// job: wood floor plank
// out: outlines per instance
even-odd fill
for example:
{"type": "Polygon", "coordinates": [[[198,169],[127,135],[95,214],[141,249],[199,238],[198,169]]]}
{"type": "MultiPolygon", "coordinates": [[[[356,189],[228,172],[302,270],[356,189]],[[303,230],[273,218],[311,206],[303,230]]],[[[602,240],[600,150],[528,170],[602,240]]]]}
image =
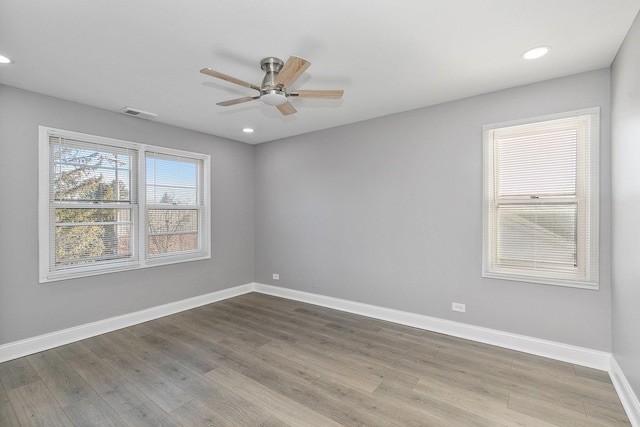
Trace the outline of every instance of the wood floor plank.
{"type": "Polygon", "coordinates": [[[513,367],[524,367],[524,368],[540,370],[542,372],[547,372],[551,371],[559,373],[570,374],[575,374],[574,365],[567,362],[551,359],[527,353],[520,352],[513,355],[513,367]]]}
{"type": "Polygon", "coordinates": [[[325,341],[321,342],[310,340],[302,340],[291,345],[294,348],[299,348],[309,353],[320,355],[324,359],[340,365],[345,365],[358,372],[365,375],[371,375],[378,378],[380,382],[392,383],[411,388],[418,382],[418,377],[404,372],[393,367],[388,366],[354,357],[352,352],[345,352],[340,348],[338,349],[330,343],[325,341]]]}
{"type": "Polygon", "coordinates": [[[67,427],[72,425],[71,421],[42,381],[37,381],[7,391],[8,396],[20,424],[26,426],[56,426],[67,427]]]}
{"type": "Polygon", "coordinates": [[[326,320],[320,318],[301,316],[293,310],[296,306],[282,307],[282,306],[275,308],[269,305],[267,301],[263,304],[246,304],[243,300],[235,299],[224,301],[227,307],[235,312],[244,316],[255,316],[260,319],[264,319],[271,323],[276,323],[283,326],[289,326],[297,329],[302,328],[309,329],[326,324],[326,320]]]}
{"type": "Polygon", "coordinates": [[[318,372],[323,372],[324,377],[331,378],[339,382],[367,392],[373,392],[382,382],[380,378],[374,375],[354,369],[352,367],[326,360],[320,357],[293,346],[283,343],[278,343],[272,342],[261,347],[261,350],[271,352],[304,365],[312,367],[318,372]]]}
{"type": "MultiPolygon", "coordinates": [[[[190,426],[224,427],[228,425],[224,420],[219,418],[215,410],[212,409],[202,402],[198,400],[192,400],[170,412],[171,417],[180,425],[190,426]]],[[[254,426],[257,424],[244,424],[240,421],[233,425],[242,426],[254,426]]]]}
{"type": "MultiPolygon", "coordinates": [[[[608,377],[607,373],[603,371],[591,370],[590,374],[580,375],[554,369],[546,369],[539,366],[532,366],[530,370],[526,366],[515,365],[511,368],[514,375],[533,376],[548,381],[559,382],[569,387],[577,393],[583,396],[601,398],[614,403],[618,400],[614,392],[615,389],[611,381],[607,381],[603,374],[608,377]],[[600,371],[600,375],[595,373],[600,371]]],[[[585,373],[590,371],[581,371],[585,373]]],[[[583,368],[587,370],[590,368],[583,368]]]]}
{"type": "Polygon", "coordinates": [[[94,395],[83,400],[70,404],[64,408],[65,412],[75,426],[95,426],[122,427],[127,425],[106,402],[96,395],[94,395]]]}
{"type": "Polygon", "coordinates": [[[294,310],[296,313],[303,314],[309,317],[321,319],[327,323],[331,323],[339,325],[345,328],[349,328],[369,331],[370,332],[378,332],[382,327],[374,323],[376,322],[370,322],[360,316],[353,315],[349,313],[337,311],[315,306],[309,306],[294,310]]]}
{"type": "Polygon", "coordinates": [[[280,297],[257,293],[253,293],[249,293],[233,299],[236,302],[251,305],[258,308],[269,310],[276,313],[282,313],[284,314],[293,312],[297,308],[310,306],[304,303],[280,297]]]}
{"type": "Polygon", "coordinates": [[[71,359],[67,361],[72,367],[98,394],[105,402],[119,414],[126,412],[146,402],[148,398],[121,375],[104,361],[92,353],[81,357],[71,359]]]}
{"type": "Polygon", "coordinates": [[[588,420],[600,422],[606,425],[615,426],[630,426],[630,423],[620,402],[616,404],[594,400],[585,401],[585,410],[588,420]]]}
{"type": "MultiPolygon", "coordinates": [[[[449,364],[445,361],[434,358],[430,356],[424,356],[417,354],[411,354],[399,359],[384,359],[386,363],[403,372],[410,373],[417,377],[432,380],[436,380],[448,385],[455,386],[476,392],[480,394],[492,396],[499,400],[503,400],[507,398],[509,393],[508,384],[494,382],[490,373],[477,372],[467,367],[454,364],[449,364]]],[[[356,352],[353,357],[375,361],[380,359],[376,353],[356,352]]]]}
{"type": "Polygon", "coordinates": [[[51,350],[59,355],[62,359],[70,359],[83,356],[92,352],[79,341],[73,343],[67,344],[56,348],[51,350]]]}
{"type": "Polygon", "coordinates": [[[129,332],[135,336],[139,337],[147,334],[151,332],[151,329],[148,328],[147,324],[151,322],[147,322],[131,326],[125,329],[129,332]]]}
{"type": "Polygon", "coordinates": [[[221,384],[234,393],[253,403],[281,419],[289,424],[302,427],[307,426],[311,427],[322,426],[328,427],[341,425],[334,421],[289,398],[283,396],[267,387],[236,372],[226,367],[222,366],[204,375],[214,381],[221,384]]]}
{"type": "Polygon", "coordinates": [[[290,425],[281,420],[274,416],[272,416],[266,420],[262,423],[261,423],[259,427],[291,427],[290,425]]]}
{"type": "MultiPolygon", "coordinates": [[[[499,398],[496,396],[488,394],[481,394],[476,391],[454,386],[437,381],[421,380],[412,390],[417,395],[410,395],[416,400],[419,398],[414,396],[425,396],[445,402],[456,407],[462,408],[467,411],[482,416],[506,426],[512,426],[535,425],[539,427],[551,427],[554,425],[512,410],[507,407],[508,403],[508,398],[499,398]]],[[[383,385],[375,393],[395,395],[399,394],[393,388],[383,385]]]]}
{"type": "Polygon", "coordinates": [[[54,350],[49,350],[26,357],[27,359],[34,368],[51,393],[63,408],[73,403],[96,395],[95,391],[90,387],[88,383],[61,357],[54,350]]]}
{"type": "Polygon", "coordinates": [[[86,347],[94,354],[100,358],[103,358],[115,355],[126,350],[121,347],[116,345],[108,338],[108,334],[104,334],[80,341],[86,347]]]}
{"type": "MultiPolygon", "coordinates": [[[[257,353],[251,353],[245,352],[238,356],[245,358],[247,367],[240,372],[244,376],[266,386],[282,395],[300,403],[323,415],[337,422],[347,425],[386,425],[389,421],[367,411],[346,404],[338,397],[317,390],[314,384],[320,377],[334,371],[344,373],[344,366],[340,366],[336,363],[334,370],[330,371],[318,368],[312,375],[307,365],[295,361],[290,358],[277,355],[261,348],[257,353]]],[[[370,375],[366,370],[362,370],[361,375],[370,375]]],[[[342,381],[345,377],[339,377],[342,381]]]]}
{"type": "Polygon", "coordinates": [[[508,408],[516,411],[555,425],[562,426],[601,427],[605,425],[601,423],[593,421],[587,419],[586,413],[578,414],[577,412],[569,410],[553,404],[547,401],[535,399],[529,396],[523,396],[518,393],[511,393],[509,399],[508,408]]]}
{"type": "Polygon", "coordinates": [[[4,389],[0,386],[0,426],[7,427],[15,427],[20,425],[15,414],[12,407],[8,397],[4,389]]]}
{"type": "Polygon", "coordinates": [[[405,331],[399,331],[386,328],[382,328],[376,333],[379,335],[393,340],[394,343],[411,348],[421,349],[425,349],[429,351],[436,351],[442,348],[451,347],[451,344],[444,343],[441,340],[425,338],[425,333],[419,335],[408,333],[405,331]]]}
{"type": "Polygon", "coordinates": [[[175,340],[170,337],[163,337],[153,333],[139,337],[139,340],[147,344],[151,347],[166,354],[166,355],[175,360],[179,360],[184,364],[202,374],[214,369],[217,365],[204,355],[194,351],[194,348],[175,340]]]}
{"type": "MultiPolygon", "coordinates": [[[[324,339],[324,336],[318,334],[318,328],[323,327],[326,323],[324,321],[318,324],[311,322],[307,322],[294,314],[284,313],[277,313],[259,308],[249,308],[241,304],[233,304],[232,306],[235,312],[234,322],[240,317],[252,319],[256,324],[265,325],[269,329],[264,332],[265,336],[281,341],[294,342],[298,340],[313,336],[324,339]]],[[[259,330],[263,331],[265,326],[261,326],[259,330]]]]}
{"type": "Polygon", "coordinates": [[[410,408],[418,412],[424,413],[437,419],[439,423],[446,425],[483,426],[502,426],[506,424],[487,418],[487,414],[481,411],[470,411],[468,405],[459,401],[455,404],[447,402],[443,399],[434,398],[430,393],[421,393],[401,387],[392,387],[383,384],[376,390],[376,394],[387,402],[394,403],[398,406],[404,408],[410,408]]]}
{"type": "Polygon", "coordinates": [[[612,385],[580,377],[567,375],[559,377],[537,375],[535,370],[529,371],[518,368],[507,373],[496,375],[501,380],[509,380],[512,384],[510,389],[517,391],[521,394],[531,396],[540,400],[544,400],[555,405],[562,405],[566,408],[577,405],[583,407],[582,402],[589,400],[617,403],[618,398],[612,385]],[[584,381],[588,382],[592,387],[587,386],[584,381]]]}
{"type": "Polygon", "coordinates": [[[166,412],[169,412],[183,405],[194,398],[189,395],[166,377],[139,359],[127,353],[120,353],[104,360],[116,370],[145,395],[166,412]]]}
{"type": "Polygon", "coordinates": [[[186,419],[187,415],[182,412],[189,408],[195,408],[199,412],[203,414],[215,413],[215,419],[229,425],[235,424],[253,426],[258,425],[271,416],[271,414],[259,408],[251,402],[236,395],[202,375],[177,362],[174,362],[160,367],[161,372],[179,386],[198,400],[208,406],[205,408],[198,404],[194,405],[188,403],[173,411],[177,414],[176,419],[186,419]]]}
{"type": "MultiPolygon", "coordinates": [[[[229,336],[233,336],[239,339],[243,339],[248,343],[253,343],[257,347],[269,341],[271,339],[264,336],[251,329],[245,329],[237,325],[230,317],[220,310],[213,310],[207,315],[200,316],[200,319],[204,325],[208,327],[209,332],[217,332],[225,338],[229,336]]],[[[160,331],[168,334],[172,333],[166,330],[160,331]]]]}
{"type": "Polygon", "coordinates": [[[413,390],[419,390],[423,391],[428,390],[462,390],[460,397],[464,396],[468,399],[477,399],[490,402],[499,405],[506,406],[508,401],[509,391],[501,385],[492,383],[488,374],[485,378],[475,379],[477,378],[467,378],[464,373],[461,375],[437,375],[423,376],[413,388],[413,390]]]}
{"type": "Polygon", "coordinates": [[[431,377],[443,380],[449,379],[473,387],[490,388],[492,392],[505,393],[517,392],[538,400],[545,400],[549,402],[580,413],[584,412],[583,400],[587,398],[596,398],[609,399],[615,397],[615,393],[609,393],[596,390],[588,390],[581,387],[572,386],[569,382],[551,377],[538,375],[522,370],[487,369],[483,364],[478,365],[470,361],[463,364],[458,360],[451,360],[444,358],[434,358],[430,360],[414,361],[409,361],[405,359],[398,361],[398,365],[411,367],[421,376],[431,377]]]}
{"type": "Polygon", "coordinates": [[[319,390],[312,384],[306,383],[291,375],[286,371],[260,364],[256,364],[253,369],[243,371],[243,375],[257,382],[266,386],[282,395],[291,399],[343,425],[387,425],[389,421],[361,408],[352,406],[344,402],[338,397],[319,390]]]}
{"type": "Polygon", "coordinates": [[[466,348],[462,349],[449,345],[440,348],[433,357],[464,365],[472,364],[482,370],[505,370],[512,369],[513,363],[513,358],[497,354],[488,353],[484,351],[473,348],[466,348]]]}
{"type": "Polygon", "coordinates": [[[574,371],[576,375],[582,377],[600,381],[607,384],[612,384],[612,381],[607,371],[600,370],[581,366],[579,365],[573,365],[574,371]]]}
{"type": "MultiPolygon", "coordinates": [[[[397,348],[390,348],[386,346],[381,346],[374,342],[368,342],[365,340],[357,340],[353,337],[348,335],[344,335],[338,332],[319,328],[308,332],[306,338],[300,341],[312,340],[325,346],[329,345],[335,348],[337,352],[346,351],[355,356],[358,356],[370,361],[396,367],[397,361],[407,357],[430,358],[437,350],[430,352],[410,352],[405,349],[397,348]],[[337,349],[342,347],[342,351],[337,349]]],[[[406,372],[410,374],[413,372],[406,372]]]]}
{"type": "Polygon", "coordinates": [[[147,364],[151,366],[160,366],[172,360],[172,358],[164,352],[159,350],[157,346],[150,345],[143,337],[139,337],[130,332],[127,328],[107,334],[109,339],[112,343],[128,353],[133,355],[147,364]]]}
{"type": "Polygon", "coordinates": [[[502,356],[512,359],[518,356],[521,352],[484,343],[465,339],[426,330],[423,336],[425,340],[434,343],[438,343],[443,346],[456,348],[460,351],[472,351],[487,354],[494,356],[502,356]]]}
{"type": "Polygon", "coordinates": [[[41,380],[40,378],[29,362],[26,357],[22,357],[9,361],[0,364],[0,380],[6,391],[16,388],[41,380]]]}
{"type": "Polygon", "coordinates": [[[397,346],[397,343],[385,338],[382,338],[374,332],[366,331],[336,323],[330,323],[316,330],[316,331],[327,337],[339,337],[346,341],[350,341],[356,348],[364,348],[368,349],[373,348],[379,350],[385,351],[398,357],[402,356],[412,349],[408,347],[397,346]]]}
{"type": "Polygon", "coordinates": [[[217,342],[212,342],[206,339],[203,334],[196,333],[184,328],[183,334],[176,336],[172,335],[173,338],[190,346],[197,352],[207,356],[213,364],[226,366],[240,371],[248,367],[244,358],[243,358],[235,352],[217,342]]]}
{"type": "Polygon", "coordinates": [[[323,375],[323,372],[316,369],[305,364],[296,362],[289,358],[283,357],[278,354],[259,349],[251,355],[257,363],[283,372],[294,378],[298,381],[306,384],[310,384],[323,375]]]}
{"type": "MultiPolygon", "coordinates": [[[[287,324],[283,322],[279,322],[268,315],[263,314],[256,308],[249,308],[241,304],[236,304],[225,300],[222,304],[216,304],[215,311],[223,313],[226,317],[221,320],[230,322],[241,327],[252,330],[270,339],[275,339],[287,341],[296,339],[291,335],[287,329],[287,324]]],[[[217,317],[210,316],[207,318],[219,320],[217,317]]]]}
{"type": "Polygon", "coordinates": [[[178,422],[161,408],[157,405],[150,401],[144,403],[120,415],[130,427],[143,427],[147,426],[152,427],[179,427],[182,425],[178,422]]]}
{"type": "Polygon", "coordinates": [[[328,379],[321,378],[314,382],[315,387],[321,391],[330,395],[338,397],[343,403],[353,407],[356,407],[371,414],[387,420],[389,424],[397,423],[396,425],[409,426],[451,427],[450,421],[444,420],[436,414],[425,412],[421,412],[407,405],[390,402],[386,398],[375,394],[363,392],[332,381],[328,379]]]}
{"type": "MultiPolygon", "coordinates": [[[[215,329],[210,319],[205,319],[198,315],[193,317],[190,322],[180,325],[182,330],[181,333],[187,332],[192,335],[194,335],[201,339],[204,339],[212,343],[216,343],[229,337],[229,334],[215,329]]],[[[185,339],[187,337],[171,335],[175,338],[179,338],[188,343],[185,339]]],[[[155,330],[154,333],[159,332],[155,330]]],[[[167,333],[162,331],[160,332],[167,333]]]]}

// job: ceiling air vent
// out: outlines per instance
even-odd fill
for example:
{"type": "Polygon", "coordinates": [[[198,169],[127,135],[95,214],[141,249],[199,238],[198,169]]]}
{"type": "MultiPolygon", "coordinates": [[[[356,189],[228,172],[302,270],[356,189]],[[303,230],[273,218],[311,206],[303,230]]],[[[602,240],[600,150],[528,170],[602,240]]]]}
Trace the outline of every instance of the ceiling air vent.
{"type": "Polygon", "coordinates": [[[140,118],[149,119],[155,119],[157,116],[157,114],[152,113],[139,110],[129,107],[125,107],[120,110],[122,113],[140,118]]]}

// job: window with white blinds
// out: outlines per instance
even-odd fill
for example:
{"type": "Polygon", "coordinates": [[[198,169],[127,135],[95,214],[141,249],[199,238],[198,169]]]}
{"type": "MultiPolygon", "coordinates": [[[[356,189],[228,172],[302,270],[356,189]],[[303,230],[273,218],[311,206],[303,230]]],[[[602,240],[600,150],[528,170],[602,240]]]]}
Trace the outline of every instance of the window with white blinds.
{"type": "Polygon", "coordinates": [[[139,259],[136,243],[131,234],[136,227],[137,200],[135,191],[131,191],[137,181],[137,151],[122,147],[94,144],[57,135],[49,135],[49,220],[51,237],[49,244],[49,270],[59,272],[70,270],[80,271],[97,264],[111,264],[134,263],[139,259]]]}
{"type": "Polygon", "coordinates": [[[487,277],[598,289],[598,176],[599,110],[595,108],[517,123],[491,125],[483,127],[484,163],[484,191],[483,276],[487,277]]]}
{"type": "Polygon", "coordinates": [[[42,282],[189,260],[209,258],[209,205],[207,188],[209,156],[83,134],[40,126],[40,201],[39,210],[40,278],[42,282]]]}
{"type": "Polygon", "coordinates": [[[146,152],[146,161],[147,243],[147,251],[149,258],[160,258],[169,255],[190,254],[201,249],[200,231],[203,227],[204,199],[202,177],[203,160],[177,156],[171,156],[156,152],[146,152]]]}

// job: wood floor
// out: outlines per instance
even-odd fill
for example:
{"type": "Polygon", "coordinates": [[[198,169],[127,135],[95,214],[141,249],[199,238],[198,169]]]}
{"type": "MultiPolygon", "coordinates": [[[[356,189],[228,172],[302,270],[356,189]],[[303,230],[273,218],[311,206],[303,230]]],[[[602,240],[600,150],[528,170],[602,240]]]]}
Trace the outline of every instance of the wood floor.
{"type": "Polygon", "coordinates": [[[630,425],[609,378],[605,372],[315,306],[259,294],[252,293],[0,364],[0,427],[14,426],[313,426],[364,425],[371,426],[603,426],[630,425]]]}

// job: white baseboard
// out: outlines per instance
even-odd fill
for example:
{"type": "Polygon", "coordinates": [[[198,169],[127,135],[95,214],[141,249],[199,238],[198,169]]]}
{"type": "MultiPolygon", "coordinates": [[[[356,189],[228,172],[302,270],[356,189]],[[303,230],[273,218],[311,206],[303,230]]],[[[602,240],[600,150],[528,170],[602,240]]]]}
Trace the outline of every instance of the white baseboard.
{"type": "Polygon", "coordinates": [[[405,325],[515,350],[597,369],[609,371],[611,367],[611,354],[606,352],[505,332],[422,315],[315,294],[274,286],[256,283],[254,289],[257,292],[308,303],[405,325]]]}
{"type": "Polygon", "coordinates": [[[619,365],[614,357],[612,357],[610,375],[615,388],[629,418],[632,426],[636,427],[640,427],[640,402],[634,392],[627,380],[619,365]]]}
{"type": "Polygon", "coordinates": [[[95,336],[183,311],[254,291],[254,283],[242,285],[170,303],[131,313],[102,320],[50,333],[6,344],[0,346],[0,362],[11,360],[95,336]]]}

